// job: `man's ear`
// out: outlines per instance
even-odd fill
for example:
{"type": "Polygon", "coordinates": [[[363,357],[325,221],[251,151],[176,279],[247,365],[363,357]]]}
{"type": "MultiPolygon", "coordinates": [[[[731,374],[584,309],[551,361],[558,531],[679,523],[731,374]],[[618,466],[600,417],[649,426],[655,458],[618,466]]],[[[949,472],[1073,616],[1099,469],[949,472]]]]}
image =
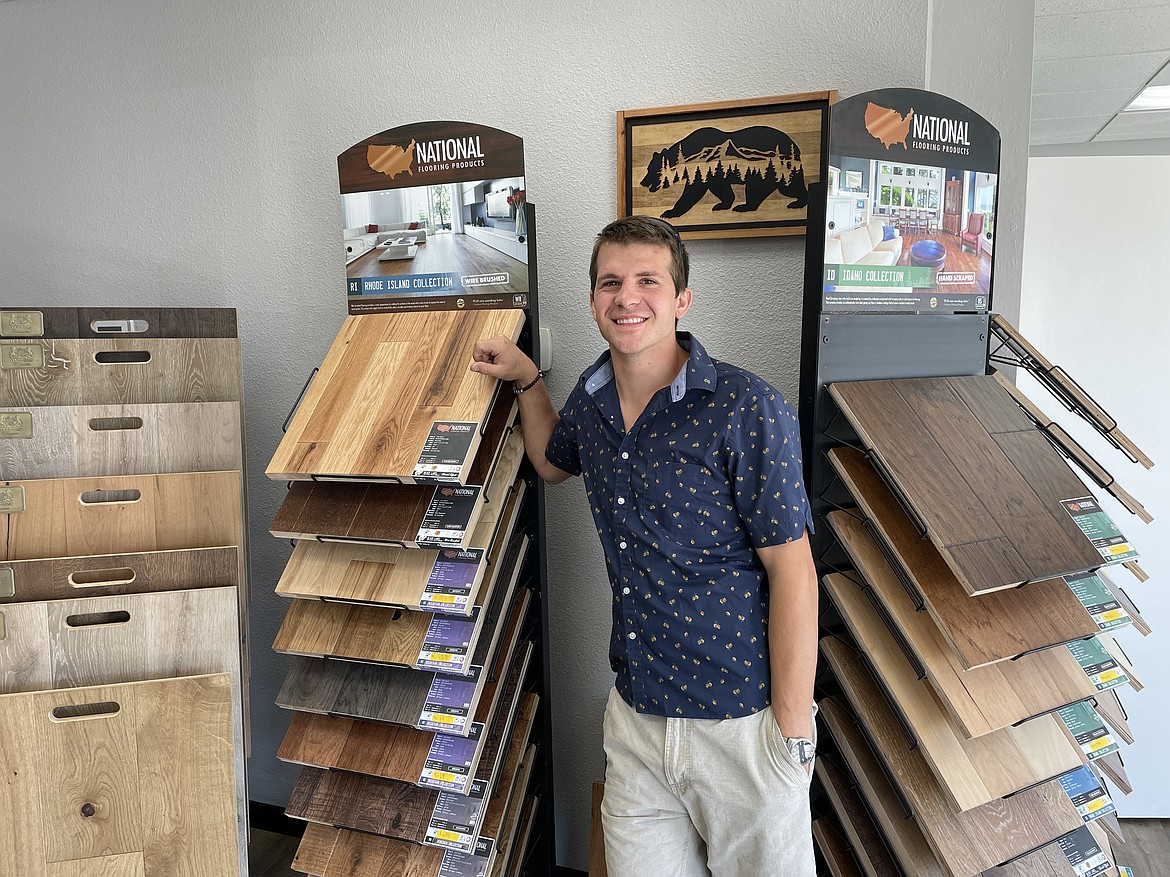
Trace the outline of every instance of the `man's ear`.
{"type": "Polygon", "coordinates": [[[685,315],[692,303],[693,297],[692,290],[688,287],[680,292],[676,297],[675,317],[678,319],[685,315]]]}

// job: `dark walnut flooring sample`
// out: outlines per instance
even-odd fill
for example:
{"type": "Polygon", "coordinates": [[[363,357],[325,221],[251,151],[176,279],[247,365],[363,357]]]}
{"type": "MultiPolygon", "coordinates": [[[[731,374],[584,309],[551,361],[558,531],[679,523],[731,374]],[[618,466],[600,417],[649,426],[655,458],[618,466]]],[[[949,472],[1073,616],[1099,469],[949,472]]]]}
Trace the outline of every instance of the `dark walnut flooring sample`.
{"type": "Polygon", "coordinates": [[[232,338],[151,339],[105,338],[97,339],[0,339],[0,407],[92,405],[240,401],[242,397],[242,370],[239,340],[232,338]]]}
{"type": "Polygon", "coordinates": [[[865,527],[888,552],[887,557],[903,572],[963,664],[967,669],[1013,657],[1032,650],[1095,635],[1097,626],[1062,578],[1045,579],[1016,588],[970,597],[931,542],[921,539],[897,501],[861,453],[848,447],[830,450],[828,457],[869,523],[865,527]]]}
{"type": "Polygon", "coordinates": [[[0,310],[0,337],[89,338],[237,338],[236,310],[232,308],[116,308],[6,307],[0,310]]]}
{"type": "Polygon", "coordinates": [[[829,390],[867,448],[875,452],[926,528],[930,538],[967,592],[974,595],[1100,566],[1102,558],[1059,503],[1087,492],[1080,480],[993,376],[834,383],[829,390]]]}
{"type": "MultiPolygon", "coordinates": [[[[815,768],[815,774],[826,792],[851,848],[850,861],[855,854],[866,874],[875,877],[901,877],[902,873],[891,857],[891,847],[875,825],[869,809],[860,794],[857,785],[830,757],[818,757],[815,768]]],[[[833,862],[817,832],[817,823],[813,824],[814,836],[821,846],[822,854],[833,867],[833,862]]],[[[926,862],[933,864],[935,860],[918,833],[922,848],[926,850],[926,862]]],[[[835,838],[822,829],[827,841],[835,847],[839,846],[839,835],[835,838]]],[[[923,877],[935,877],[928,871],[923,872],[908,870],[907,873],[919,874],[923,877]]],[[[905,869],[906,857],[898,856],[905,869]]],[[[833,869],[835,877],[838,868],[833,869]]]]}
{"type": "MultiPolygon", "coordinates": [[[[915,611],[888,563],[858,519],[844,512],[831,512],[827,520],[857,566],[861,579],[884,612],[887,621],[899,634],[937,694],[966,736],[978,737],[1094,696],[1096,689],[1067,648],[1062,646],[1030,653],[1009,661],[1002,661],[966,670],[928,613],[915,611]]],[[[852,626],[853,618],[847,613],[844,620],[852,626]]],[[[847,582],[852,589],[858,588],[856,582],[847,582]]]]}
{"type": "Polygon", "coordinates": [[[472,424],[472,443],[453,481],[465,482],[483,423],[499,387],[499,381],[469,369],[477,340],[502,334],[516,341],[524,321],[523,311],[517,310],[433,311],[348,316],[298,408],[268,468],[267,476],[278,480],[333,476],[412,479],[434,424],[445,422],[472,424]]]}
{"type": "Polygon", "coordinates": [[[239,565],[237,547],[226,547],[160,551],[130,554],[93,555],[37,560],[0,562],[0,604],[97,597],[153,592],[234,586],[238,584],[239,565]]]}
{"type": "MultiPolygon", "coordinates": [[[[910,748],[899,724],[877,690],[863,691],[855,703],[874,747],[880,752],[910,806],[919,827],[939,861],[953,877],[971,877],[1023,853],[1031,852],[1080,826],[1082,820],[1057,780],[1052,780],[1018,794],[956,815],[921,755],[910,748]]],[[[851,755],[850,750],[865,747],[861,732],[845,709],[831,698],[821,702],[821,712],[850,764],[853,775],[863,782],[863,768],[851,755]]]]}
{"type": "MultiPolygon", "coordinates": [[[[854,857],[854,852],[849,843],[829,818],[823,817],[812,821],[812,832],[814,841],[828,867],[832,877],[865,877],[854,857]]],[[[896,871],[889,871],[891,877],[900,877],[896,871]]]]}

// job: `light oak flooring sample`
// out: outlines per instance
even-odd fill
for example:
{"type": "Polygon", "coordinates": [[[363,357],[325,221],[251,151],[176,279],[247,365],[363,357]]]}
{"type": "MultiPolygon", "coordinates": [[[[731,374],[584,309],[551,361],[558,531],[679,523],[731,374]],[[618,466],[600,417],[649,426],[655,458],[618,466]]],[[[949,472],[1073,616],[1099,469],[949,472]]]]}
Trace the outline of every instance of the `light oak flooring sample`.
{"type": "Polygon", "coordinates": [[[186,549],[110,555],[93,555],[35,560],[0,562],[0,604],[192,589],[237,586],[239,582],[238,548],[232,546],[212,548],[186,549]]]}
{"type": "Polygon", "coordinates": [[[0,480],[42,479],[191,472],[242,469],[241,405],[237,402],[59,406],[32,408],[0,408],[0,480]],[[25,424],[30,437],[11,437],[11,428],[25,424]]]}
{"type": "Polygon", "coordinates": [[[514,482],[523,458],[523,439],[517,429],[508,436],[489,483],[472,502],[461,538],[442,535],[428,519],[428,510],[462,495],[474,496],[475,487],[462,487],[458,485],[376,484],[329,482],[296,482],[292,485],[269,530],[276,537],[385,544],[414,548],[438,543],[445,547],[469,547],[480,517],[495,503],[501,504],[514,482]]]}
{"type": "MultiPolygon", "coordinates": [[[[854,857],[853,849],[829,819],[822,817],[812,821],[812,832],[814,840],[833,877],[863,877],[863,873],[854,857]]],[[[896,876],[898,872],[888,872],[896,876]]]]}
{"type": "Polygon", "coordinates": [[[239,402],[242,398],[242,370],[240,344],[236,338],[190,338],[174,339],[102,338],[96,339],[0,339],[0,407],[144,404],[187,402],[239,402]]]}
{"type": "Polygon", "coordinates": [[[966,670],[928,613],[915,611],[893,572],[860,522],[848,513],[831,512],[827,519],[859,568],[859,572],[922,667],[931,684],[966,736],[978,737],[1096,695],[1095,688],[1066,647],[1057,647],[1027,654],[1016,660],[999,662],[966,670]]]}
{"type": "MultiPolygon", "coordinates": [[[[905,871],[923,877],[935,877],[944,873],[937,866],[936,861],[918,832],[918,843],[925,856],[916,848],[917,859],[908,860],[912,865],[920,861],[925,866],[936,866],[933,872],[927,868],[915,870],[907,866],[907,857],[901,854],[901,848],[890,844],[877,828],[871,815],[872,805],[867,806],[854,782],[832,759],[818,756],[815,772],[825,790],[850,845],[851,852],[847,851],[850,860],[855,860],[868,877],[901,877],[901,872],[890,854],[897,851],[905,871]]],[[[829,857],[822,845],[822,853],[828,861],[829,857]]],[[[904,822],[913,827],[913,822],[903,818],[904,822]]],[[[816,822],[813,837],[817,836],[816,822]]]]}
{"type": "Polygon", "coordinates": [[[473,547],[466,550],[411,548],[298,540],[276,587],[276,593],[282,596],[353,603],[396,606],[407,609],[422,609],[424,600],[430,605],[445,601],[451,614],[470,614],[476,605],[489,565],[489,547],[494,551],[511,538],[526,490],[526,482],[519,480],[508,496],[501,516],[499,503],[490,502],[480,518],[470,541],[473,547]],[[447,582],[464,582],[468,590],[465,603],[458,603],[447,582]]]}
{"type": "Polygon", "coordinates": [[[239,471],[208,472],[0,482],[0,491],[23,488],[24,511],[0,515],[0,548],[6,561],[239,545],[241,537],[241,480],[239,471]]]}
{"type": "Polygon", "coordinates": [[[970,810],[1079,767],[1084,761],[1079,748],[1069,741],[1056,715],[1046,715],[1016,727],[1002,729],[977,738],[965,739],[943,706],[937,702],[926,682],[920,682],[879,617],[857,587],[843,577],[826,582],[835,601],[851,601],[850,612],[867,636],[859,642],[878,678],[871,674],[860,655],[842,640],[828,636],[820,641],[821,650],[850,700],[857,701],[860,691],[879,685],[889,693],[916,740],[918,750],[933,772],[941,791],[955,812],[970,810]]]}
{"type": "MultiPolygon", "coordinates": [[[[438,674],[394,667],[301,657],[295,660],[276,699],[277,706],[288,709],[418,727],[433,682],[438,674]]],[[[523,617],[527,610],[530,594],[526,588],[520,588],[504,625],[502,620],[498,627],[506,627],[499,646],[509,655],[514,654],[523,617]]],[[[475,681],[466,706],[468,716],[474,715],[486,685],[488,673],[484,670],[475,681]]],[[[491,659],[495,654],[493,649],[475,663],[491,659]]],[[[467,736],[471,725],[468,721],[460,736],[467,736]]],[[[481,648],[486,649],[489,637],[481,637],[481,648]]]]}
{"type": "Polygon", "coordinates": [[[921,538],[885,484],[859,451],[841,446],[828,452],[829,459],[868,521],[867,529],[887,548],[892,563],[906,575],[966,669],[1017,656],[1028,651],[1093,635],[1098,627],[1061,577],[1034,582],[1022,587],[982,594],[975,598],[969,596],[932,543],[921,538]]]}
{"type": "Polygon", "coordinates": [[[993,376],[840,382],[828,388],[867,448],[875,452],[927,530],[928,535],[967,592],[974,595],[1101,566],[1100,556],[1059,502],[1086,494],[1084,485],[993,376]]]}
{"type": "Polygon", "coordinates": [[[6,307],[0,310],[0,337],[81,338],[237,338],[236,308],[136,308],[114,307],[95,308],[33,307],[6,307]]]}
{"type": "Polygon", "coordinates": [[[212,675],[0,697],[0,739],[20,744],[0,746],[0,769],[7,781],[0,784],[0,873],[30,877],[58,877],[62,874],[136,873],[126,857],[139,859],[143,877],[203,877],[238,874],[247,851],[238,849],[233,774],[231,682],[226,675],[212,675]],[[113,859],[108,869],[100,859],[113,859]]]}
{"type": "Polygon", "coordinates": [[[469,370],[476,341],[501,334],[516,341],[524,321],[523,310],[434,311],[348,316],[299,406],[266,472],[270,478],[281,480],[327,475],[355,477],[395,477],[411,481],[433,426],[438,422],[472,423],[474,439],[454,480],[463,482],[474,455],[479,425],[484,421],[500,382],[469,370]]]}
{"type": "MultiPolygon", "coordinates": [[[[1082,825],[1081,818],[1056,780],[957,815],[953,812],[920,754],[909,748],[896,720],[879,694],[870,689],[854,704],[873,742],[899,784],[912,809],[920,830],[940,863],[952,877],[973,877],[1020,854],[1031,852],[1082,825]]],[[[850,765],[852,773],[864,786],[869,778],[856,756],[868,746],[848,712],[831,697],[821,702],[821,713],[850,765]]]]}

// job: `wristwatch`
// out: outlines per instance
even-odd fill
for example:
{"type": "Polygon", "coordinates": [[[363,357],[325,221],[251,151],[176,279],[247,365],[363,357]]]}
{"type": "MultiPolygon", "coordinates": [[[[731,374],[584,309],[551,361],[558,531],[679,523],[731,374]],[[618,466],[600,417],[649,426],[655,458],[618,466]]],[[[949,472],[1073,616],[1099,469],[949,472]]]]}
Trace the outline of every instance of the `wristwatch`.
{"type": "Polygon", "coordinates": [[[797,737],[791,738],[786,737],[784,740],[789,752],[795,761],[801,766],[805,766],[813,762],[815,758],[815,745],[811,739],[797,737]]]}

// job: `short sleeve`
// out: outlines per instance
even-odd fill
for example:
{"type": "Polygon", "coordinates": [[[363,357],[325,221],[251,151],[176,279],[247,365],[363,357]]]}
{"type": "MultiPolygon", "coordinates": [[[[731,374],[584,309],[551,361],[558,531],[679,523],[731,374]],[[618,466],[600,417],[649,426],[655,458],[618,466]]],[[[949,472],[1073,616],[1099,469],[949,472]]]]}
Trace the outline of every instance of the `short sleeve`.
{"type": "Polygon", "coordinates": [[[575,390],[559,413],[560,418],[553,431],[545,451],[546,460],[557,468],[574,476],[579,476],[582,470],[578,442],[578,406],[577,397],[579,391],[575,390]]]}
{"type": "Polygon", "coordinates": [[[804,485],[798,421],[795,412],[779,393],[769,386],[763,384],[749,389],[741,397],[741,406],[728,434],[728,465],[732,483],[736,508],[756,549],[798,540],[807,529],[811,534],[813,529],[809,504],[804,485]]]}

